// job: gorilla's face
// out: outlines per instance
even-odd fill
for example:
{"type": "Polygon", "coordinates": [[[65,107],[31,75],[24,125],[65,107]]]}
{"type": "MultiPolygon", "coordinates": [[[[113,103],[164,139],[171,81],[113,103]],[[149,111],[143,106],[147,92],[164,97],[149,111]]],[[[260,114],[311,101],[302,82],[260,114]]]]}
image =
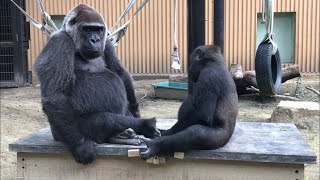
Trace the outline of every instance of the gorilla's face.
{"type": "Polygon", "coordinates": [[[188,75],[192,80],[196,82],[201,71],[205,65],[206,60],[205,59],[206,56],[210,55],[210,53],[208,53],[208,48],[207,50],[206,46],[201,46],[199,47],[198,47],[192,52],[191,57],[191,64],[189,68],[189,72],[188,75]]]}
{"type": "Polygon", "coordinates": [[[189,68],[188,74],[189,78],[193,80],[195,82],[197,82],[201,69],[203,69],[204,64],[202,60],[205,55],[205,49],[202,48],[202,46],[197,48],[196,48],[191,55],[191,64],[189,68]]]}
{"type": "Polygon", "coordinates": [[[101,56],[104,48],[104,42],[105,28],[103,24],[95,23],[83,23],[78,26],[78,30],[80,41],[79,51],[83,58],[88,59],[88,60],[97,58],[97,57],[101,56]]]}
{"type": "Polygon", "coordinates": [[[79,53],[83,58],[87,60],[91,60],[101,56],[103,52],[105,47],[106,35],[106,27],[103,19],[101,15],[93,8],[89,6],[84,4],[80,4],[68,13],[64,21],[62,29],[66,31],[72,38],[75,44],[76,48],[76,53],[79,53]]]}

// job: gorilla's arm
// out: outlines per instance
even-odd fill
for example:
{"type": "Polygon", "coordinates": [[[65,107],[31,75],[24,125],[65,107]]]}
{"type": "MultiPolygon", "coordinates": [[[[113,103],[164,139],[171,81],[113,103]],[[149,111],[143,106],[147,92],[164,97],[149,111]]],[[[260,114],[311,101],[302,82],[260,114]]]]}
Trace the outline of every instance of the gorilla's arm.
{"type": "Polygon", "coordinates": [[[139,105],[136,98],[134,88],[132,81],[131,75],[126,71],[128,70],[123,69],[123,70],[117,73],[119,75],[123,82],[126,90],[127,96],[127,97],[129,104],[128,108],[131,113],[134,116],[132,117],[140,118],[140,114],[139,105]]]}
{"type": "Polygon", "coordinates": [[[193,84],[193,93],[192,95],[194,99],[194,105],[196,110],[200,117],[208,123],[208,125],[212,125],[213,118],[215,113],[218,96],[220,93],[218,88],[216,88],[221,86],[217,84],[215,84],[219,82],[212,78],[217,76],[211,75],[212,71],[212,70],[208,69],[203,69],[200,74],[197,82],[193,84]]]}
{"type": "Polygon", "coordinates": [[[74,60],[75,46],[70,36],[65,31],[61,31],[54,34],[50,39],[36,60],[35,66],[41,85],[42,99],[43,109],[47,116],[51,126],[53,127],[53,134],[57,133],[67,145],[68,145],[77,161],[85,164],[92,161],[95,156],[94,143],[90,140],[84,138],[80,133],[75,124],[72,105],[70,103],[68,97],[75,79],[74,70],[74,60]]]}
{"type": "Polygon", "coordinates": [[[187,150],[198,150],[215,149],[222,146],[226,144],[231,137],[232,133],[229,129],[224,126],[220,127],[209,127],[204,125],[196,124],[198,125],[193,125],[182,131],[172,135],[166,136],[162,136],[162,137],[147,141],[148,149],[144,152],[140,152],[140,157],[145,160],[156,155],[169,155],[174,152],[183,152],[187,150]]]}
{"type": "Polygon", "coordinates": [[[134,87],[132,82],[132,78],[128,71],[126,69],[121,63],[114,50],[114,48],[108,40],[106,44],[104,52],[104,58],[108,69],[109,69],[119,75],[122,80],[124,84],[126,89],[129,106],[128,108],[132,115],[139,118],[140,116],[139,106],[135,95],[134,87]]]}

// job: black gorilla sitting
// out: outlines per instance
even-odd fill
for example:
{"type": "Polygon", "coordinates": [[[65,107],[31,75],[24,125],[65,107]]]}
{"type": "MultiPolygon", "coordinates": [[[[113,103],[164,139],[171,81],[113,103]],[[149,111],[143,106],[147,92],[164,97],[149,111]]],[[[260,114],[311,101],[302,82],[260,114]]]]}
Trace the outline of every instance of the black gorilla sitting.
{"type": "Polygon", "coordinates": [[[183,102],[179,110],[178,117],[178,122],[170,129],[162,133],[162,137],[151,140],[147,142],[148,147],[147,151],[140,153],[141,159],[147,159],[156,155],[168,155],[174,152],[179,152],[193,149],[198,150],[215,149],[223,146],[228,142],[234,131],[238,109],[238,98],[234,82],[224,63],[224,59],[218,47],[214,46],[200,46],[194,50],[191,56],[192,62],[188,73],[189,79],[189,91],[187,99],[183,102]]]}
{"type": "Polygon", "coordinates": [[[70,149],[76,161],[85,164],[92,162],[95,158],[96,154],[94,146],[94,142],[99,143],[107,142],[112,136],[125,130],[130,127],[136,132],[151,138],[159,136],[160,132],[155,127],[156,119],[149,119],[143,120],[139,119],[139,111],[132,84],[131,77],[121,64],[115,53],[112,45],[106,39],[106,28],[103,19],[96,10],[86,5],[81,4],[69,12],[64,21],[63,26],[58,32],[54,33],[38,57],[35,64],[36,69],[41,85],[42,103],[44,111],[48,118],[53,135],[55,139],[65,142],[70,149]]]}

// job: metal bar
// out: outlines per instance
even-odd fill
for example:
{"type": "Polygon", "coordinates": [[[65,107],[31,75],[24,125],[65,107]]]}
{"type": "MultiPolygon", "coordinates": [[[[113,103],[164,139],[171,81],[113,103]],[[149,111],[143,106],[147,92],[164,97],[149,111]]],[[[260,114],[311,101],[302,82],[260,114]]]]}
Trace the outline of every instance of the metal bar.
{"type": "Polygon", "coordinates": [[[188,0],[188,67],[190,67],[191,61],[190,56],[192,52],[197,46],[204,45],[205,43],[205,0],[188,0]]]}
{"type": "Polygon", "coordinates": [[[214,3],[214,44],[220,47],[223,54],[224,50],[224,0],[215,0],[214,3]]]}

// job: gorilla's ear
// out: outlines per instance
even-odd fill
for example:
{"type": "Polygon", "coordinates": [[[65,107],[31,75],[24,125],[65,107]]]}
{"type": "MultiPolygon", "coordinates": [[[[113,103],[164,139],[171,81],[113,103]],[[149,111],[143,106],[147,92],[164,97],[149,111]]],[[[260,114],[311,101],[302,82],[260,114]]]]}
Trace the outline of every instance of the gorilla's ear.
{"type": "MultiPolygon", "coordinates": [[[[72,84],[75,77],[74,74],[74,62],[75,46],[73,41],[71,37],[64,31],[58,31],[54,33],[37,58],[34,65],[39,78],[40,84],[41,82],[41,87],[52,87],[46,89],[59,89],[63,91],[69,88],[71,82],[72,84]]],[[[47,93],[44,90],[43,93],[47,93]]]]}

